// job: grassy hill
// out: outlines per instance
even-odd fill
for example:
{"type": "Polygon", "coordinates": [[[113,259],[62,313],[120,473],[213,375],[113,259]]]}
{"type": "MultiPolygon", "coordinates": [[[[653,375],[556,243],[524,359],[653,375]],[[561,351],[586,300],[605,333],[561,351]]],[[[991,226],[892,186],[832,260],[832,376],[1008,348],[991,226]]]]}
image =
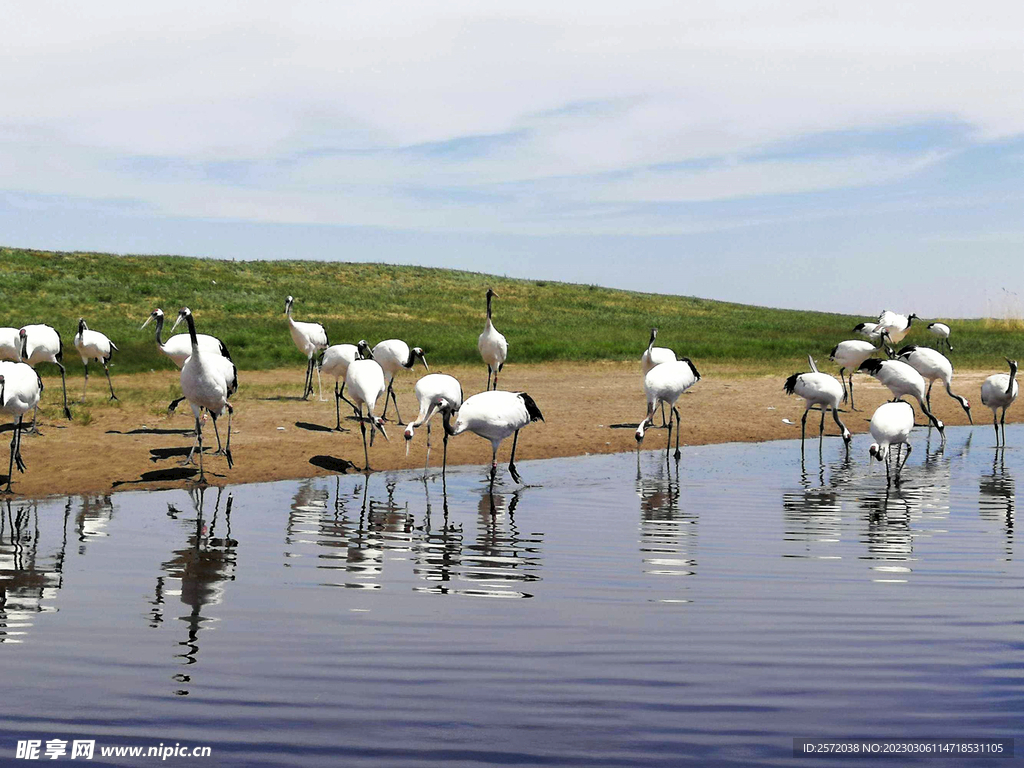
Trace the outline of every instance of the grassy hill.
{"type": "MultiPolygon", "coordinates": [[[[49,252],[0,248],[0,327],[45,322],[59,329],[75,369],[79,365],[71,343],[80,317],[85,317],[91,328],[105,332],[121,349],[115,357],[118,373],[163,368],[170,364],[156,350],[151,326],[142,332],[139,327],[153,308],[162,307],[172,324],[177,310],[185,304],[194,311],[199,331],[222,337],[242,370],[302,365],[302,358],[291,342],[284,314],[285,295],[295,295],[294,317],[324,323],[332,343],[400,338],[425,349],[430,365],[479,361],[475,340],[483,327],[485,289],[495,289],[495,324],[509,339],[509,362],[637,360],[646,346],[650,327],[660,328],[659,343],[702,363],[736,364],[754,371],[776,372],[805,367],[808,351],[824,361],[835,342],[855,337],[850,328],[864,318],[837,314],[774,309],[679,296],[630,292],[584,285],[512,279],[460,271],[376,264],[294,261],[237,262],[167,256],[118,256],[105,254],[49,252]]],[[[1005,368],[1004,356],[1024,358],[1021,329],[1016,324],[989,320],[952,321],[955,366],[1005,368]]],[[[921,325],[906,341],[930,345],[936,341],[921,325]]],[[[685,286],[659,283],[651,286],[666,291],[685,290],[685,286]]]]}

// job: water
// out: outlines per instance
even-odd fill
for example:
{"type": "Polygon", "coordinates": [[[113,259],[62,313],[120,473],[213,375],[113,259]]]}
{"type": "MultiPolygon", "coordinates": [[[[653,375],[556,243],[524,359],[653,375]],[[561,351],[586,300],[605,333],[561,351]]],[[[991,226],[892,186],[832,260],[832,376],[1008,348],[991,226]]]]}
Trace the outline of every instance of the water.
{"type": "Polygon", "coordinates": [[[446,487],[413,471],[272,483],[193,493],[182,490],[3,504],[0,533],[0,665],[4,691],[0,757],[12,762],[17,739],[95,739],[99,745],[210,745],[213,759],[168,763],[215,765],[680,765],[812,764],[792,756],[793,737],[1016,737],[1024,714],[1024,570],[1015,552],[1015,476],[1024,472],[1024,428],[1007,428],[1010,449],[995,451],[989,429],[949,429],[945,452],[920,429],[902,490],[886,493],[884,469],[867,461],[867,437],[855,438],[849,463],[837,438],[826,442],[821,460],[812,441],[802,468],[798,442],[686,448],[678,471],[657,452],[630,454],[521,463],[526,488],[499,486],[489,495],[480,467],[451,470],[446,487]]]}

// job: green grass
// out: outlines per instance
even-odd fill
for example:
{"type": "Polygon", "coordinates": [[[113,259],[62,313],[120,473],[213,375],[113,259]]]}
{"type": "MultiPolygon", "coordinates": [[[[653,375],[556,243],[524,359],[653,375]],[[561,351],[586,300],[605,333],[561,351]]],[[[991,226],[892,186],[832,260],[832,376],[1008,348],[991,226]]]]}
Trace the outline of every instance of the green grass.
{"type": "MultiPolygon", "coordinates": [[[[302,366],[303,359],[290,340],[284,312],[285,295],[295,295],[295,319],[324,323],[332,343],[401,338],[425,349],[430,365],[479,362],[475,341],[483,326],[485,289],[495,288],[495,323],[510,343],[509,362],[636,360],[645,349],[650,327],[660,328],[659,343],[692,358],[697,364],[730,365],[771,373],[806,367],[808,351],[824,362],[834,343],[854,336],[851,327],[882,307],[865,307],[865,317],[758,307],[683,296],[629,292],[584,285],[511,279],[460,271],[377,264],[304,261],[227,261],[167,256],[123,256],[0,248],[0,326],[47,322],[61,332],[74,373],[79,364],[71,344],[79,316],[114,340],[121,350],[114,358],[118,374],[169,366],[156,349],[151,328],[138,329],[153,308],[162,307],[171,323],[181,305],[192,307],[199,330],[223,338],[241,370],[302,366]]],[[[955,366],[1004,369],[1003,356],[1024,358],[1020,322],[988,320],[952,320],[955,366]]],[[[906,341],[932,345],[938,340],[924,331],[925,322],[906,341]]],[[[685,288],[652,280],[652,286],[668,292],[685,288]]]]}

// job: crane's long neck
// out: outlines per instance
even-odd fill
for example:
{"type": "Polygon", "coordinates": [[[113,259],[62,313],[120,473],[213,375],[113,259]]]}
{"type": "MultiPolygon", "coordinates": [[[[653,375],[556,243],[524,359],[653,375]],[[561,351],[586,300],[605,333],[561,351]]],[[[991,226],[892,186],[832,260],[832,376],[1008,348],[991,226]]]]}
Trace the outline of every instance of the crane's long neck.
{"type": "Polygon", "coordinates": [[[652,330],[650,337],[648,348],[647,347],[648,357],[651,354],[657,335],[656,331],[652,330]]]}
{"type": "Polygon", "coordinates": [[[414,351],[410,350],[407,360],[403,363],[403,367],[407,369],[412,369],[414,365],[415,361],[415,356],[414,351]]]}
{"type": "Polygon", "coordinates": [[[192,354],[198,358],[199,346],[193,318],[191,314],[185,315],[191,342],[192,354]]]}
{"type": "Polygon", "coordinates": [[[21,353],[22,361],[28,363],[28,355],[27,351],[28,341],[27,332],[22,338],[22,346],[21,353]]]}
{"type": "Polygon", "coordinates": [[[157,316],[156,321],[156,325],[155,340],[159,347],[163,347],[164,345],[162,341],[162,333],[164,326],[164,317],[162,314],[157,316]]]}
{"type": "Polygon", "coordinates": [[[1012,396],[1013,387],[1015,382],[1015,378],[1017,373],[1017,365],[1010,365],[1010,375],[1006,392],[1007,396],[1012,396]]]}

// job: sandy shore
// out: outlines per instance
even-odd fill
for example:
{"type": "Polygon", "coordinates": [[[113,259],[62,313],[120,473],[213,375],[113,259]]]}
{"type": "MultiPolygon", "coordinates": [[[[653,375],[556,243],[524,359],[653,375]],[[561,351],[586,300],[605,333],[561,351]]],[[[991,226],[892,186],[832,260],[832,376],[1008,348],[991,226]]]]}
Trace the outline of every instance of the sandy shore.
{"type": "MultiPolygon", "coordinates": [[[[41,436],[25,436],[22,453],[28,468],[24,475],[15,472],[14,491],[17,495],[103,494],[113,490],[166,488],[188,484],[195,470],[180,465],[191,443],[192,416],[185,402],[173,416],[166,413],[167,403],[179,393],[177,371],[169,370],[113,378],[121,403],[107,403],[103,376],[93,377],[86,405],[72,404],[75,419],[69,422],[60,417],[60,379],[46,366],[40,367],[46,387],[40,421],[41,436]]],[[[324,381],[325,399],[299,400],[304,369],[300,363],[294,369],[240,373],[240,389],[233,399],[236,408],[232,444],[234,468],[229,470],[223,456],[205,456],[208,482],[219,485],[317,476],[363,469],[363,451],[357,423],[348,420],[342,402],[343,433],[331,431],[335,424],[333,381],[324,381]]],[[[516,457],[523,460],[635,450],[634,429],[615,425],[636,425],[646,410],[636,363],[558,364],[510,365],[501,377],[502,388],[527,391],[535,398],[547,421],[529,426],[521,434],[516,457]]],[[[782,391],[783,376],[751,375],[741,369],[702,367],[703,379],[679,401],[684,445],[739,441],[763,441],[797,438],[803,401],[782,391]]],[[[401,427],[389,422],[390,443],[378,440],[369,455],[374,470],[415,468],[424,465],[426,430],[418,431],[407,455],[401,427]]],[[[888,392],[872,378],[859,374],[855,379],[857,411],[841,414],[853,433],[866,432],[872,410],[888,398],[888,392]]],[[[954,390],[970,398],[978,431],[991,437],[991,412],[980,404],[979,386],[989,372],[957,371],[954,390]]],[[[449,464],[489,464],[490,443],[468,433],[449,442],[449,464]]],[[[961,407],[938,384],[933,391],[933,411],[949,425],[968,424],[961,407]]],[[[419,412],[413,389],[421,368],[396,379],[401,414],[408,422],[419,412]]],[[[486,369],[481,366],[444,368],[463,382],[466,397],[485,386],[486,369]]],[[[69,398],[80,399],[82,382],[80,367],[70,364],[69,398]]],[[[664,448],[665,430],[649,431],[644,449],[664,448]]],[[[433,431],[432,465],[441,462],[440,420],[433,431]]],[[[7,441],[0,442],[0,475],[7,475],[7,441]]],[[[809,435],[817,436],[817,416],[808,417],[809,435]]],[[[499,461],[507,461],[510,440],[499,451],[499,461]]],[[[837,435],[837,427],[827,419],[826,434],[837,435]]],[[[1006,419],[1015,421],[1020,408],[1010,410],[1006,419]]],[[[528,467],[521,470],[528,482],[528,467]]]]}

